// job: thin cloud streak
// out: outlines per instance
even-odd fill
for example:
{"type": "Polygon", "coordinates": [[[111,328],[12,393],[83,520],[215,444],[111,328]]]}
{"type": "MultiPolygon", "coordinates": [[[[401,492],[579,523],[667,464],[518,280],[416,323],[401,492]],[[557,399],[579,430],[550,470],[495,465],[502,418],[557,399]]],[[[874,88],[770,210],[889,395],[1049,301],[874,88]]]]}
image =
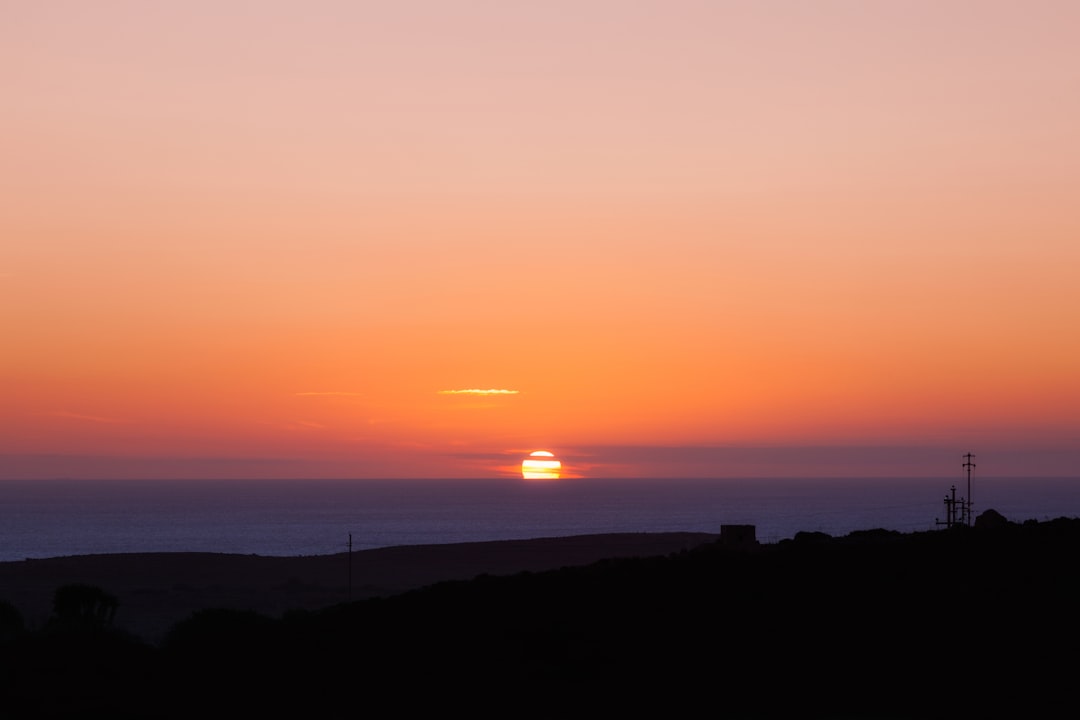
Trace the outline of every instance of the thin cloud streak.
{"type": "Polygon", "coordinates": [[[501,389],[458,389],[456,390],[440,390],[437,394],[446,395],[476,395],[480,396],[501,395],[515,395],[521,392],[517,390],[501,389]]]}

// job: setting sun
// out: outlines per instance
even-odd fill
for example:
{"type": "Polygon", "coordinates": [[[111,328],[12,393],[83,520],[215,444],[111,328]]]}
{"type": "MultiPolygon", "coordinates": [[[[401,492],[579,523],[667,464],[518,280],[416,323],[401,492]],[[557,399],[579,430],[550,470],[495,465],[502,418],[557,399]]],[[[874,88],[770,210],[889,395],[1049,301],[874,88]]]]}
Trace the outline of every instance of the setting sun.
{"type": "Polygon", "coordinates": [[[959,448],[998,448],[1001,474],[1075,476],[1080,457],[1080,342],[1072,332],[1080,305],[1077,188],[1080,182],[1080,94],[1075,94],[1080,1],[836,3],[608,2],[561,3],[317,2],[73,2],[0,4],[0,65],[10,111],[3,114],[0,226],[0,480],[60,477],[417,479],[539,476],[560,478],[892,474],[879,449],[900,448],[905,474],[936,475],[959,448]]]}
{"type": "Polygon", "coordinates": [[[534,451],[522,463],[522,474],[524,479],[560,479],[561,462],[554,457],[553,453],[546,451],[534,451]]]}

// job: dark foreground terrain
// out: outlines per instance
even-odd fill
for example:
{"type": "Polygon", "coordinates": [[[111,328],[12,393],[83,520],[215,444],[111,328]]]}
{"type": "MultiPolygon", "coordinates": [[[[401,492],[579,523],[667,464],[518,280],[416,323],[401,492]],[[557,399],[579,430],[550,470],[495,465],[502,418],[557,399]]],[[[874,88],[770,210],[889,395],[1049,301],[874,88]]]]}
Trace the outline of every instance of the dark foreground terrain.
{"type": "Polygon", "coordinates": [[[53,619],[40,628],[24,628],[14,604],[0,605],[0,718],[102,717],[123,718],[260,717],[336,718],[438,715],[481,717],[947,717],[1075,717],[1080,626],[1080,519],[1011,523],[989,510],[975,527],[906,534],[877,530],[836,537],[810,533],[770,546],[721,537],[668,554],[605,559],[588,564],[435,583],[399,593],[270,615],[251,610],[210,607],[193,612],[153,645],[109,623],[108,589],[85,586],[58,593],[53,619]]]}

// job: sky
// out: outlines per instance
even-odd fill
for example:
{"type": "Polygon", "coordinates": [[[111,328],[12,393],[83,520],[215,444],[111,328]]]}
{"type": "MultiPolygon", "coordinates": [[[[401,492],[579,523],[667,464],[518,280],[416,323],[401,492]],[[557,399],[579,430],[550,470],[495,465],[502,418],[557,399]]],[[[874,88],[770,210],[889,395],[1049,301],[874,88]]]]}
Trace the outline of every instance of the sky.
{"type": "Polygon", "coordinates": [[[529,452],[546,449],[562,461],[563,477],[958,476],[968,451],[984,475],[1076,475],[1080,462],[1080,88],[1080,2],[1047,0],[483,1],[0,0],[0,479],[59,477],[515,477],[529,452]]]}

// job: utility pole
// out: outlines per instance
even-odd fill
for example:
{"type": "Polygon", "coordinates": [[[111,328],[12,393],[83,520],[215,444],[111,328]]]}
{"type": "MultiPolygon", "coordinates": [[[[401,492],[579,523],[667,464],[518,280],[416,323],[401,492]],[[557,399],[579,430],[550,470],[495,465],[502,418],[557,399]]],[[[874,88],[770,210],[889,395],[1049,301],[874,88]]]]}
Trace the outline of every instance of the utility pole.
{"type": "Polygon", "coordinates": [[[347,599],[351,601],[352,581],[352,533],[348,533],[348,553],[347,557],[348,561],[348,576],[347,595],[347,599]]]}
{"type": "MultiPolygon", "coordinates": [[[[956,497],[956,488],[954,484],[950,489],[950,495],[946,495],[944,499],[946,514],[946,519],[943,521],[937,520],[936,524],[943,524],[947,528],[951,528],[958,524],[957,511],[958,501],[956,497]]],[[[963,498],[959,502],[962,508],[963,502],[963,498]]]]}
{"type": "Polygon", "coordinates": [[[962,466],[966,469],[967,479],[967,491],[966,506],[967,525],[972,525],[973,521],[973,503],[971,485],[971,473],[975,465],[972,461],[974,455],[969,452],[964,457],[965,461],[962,466]]]}

